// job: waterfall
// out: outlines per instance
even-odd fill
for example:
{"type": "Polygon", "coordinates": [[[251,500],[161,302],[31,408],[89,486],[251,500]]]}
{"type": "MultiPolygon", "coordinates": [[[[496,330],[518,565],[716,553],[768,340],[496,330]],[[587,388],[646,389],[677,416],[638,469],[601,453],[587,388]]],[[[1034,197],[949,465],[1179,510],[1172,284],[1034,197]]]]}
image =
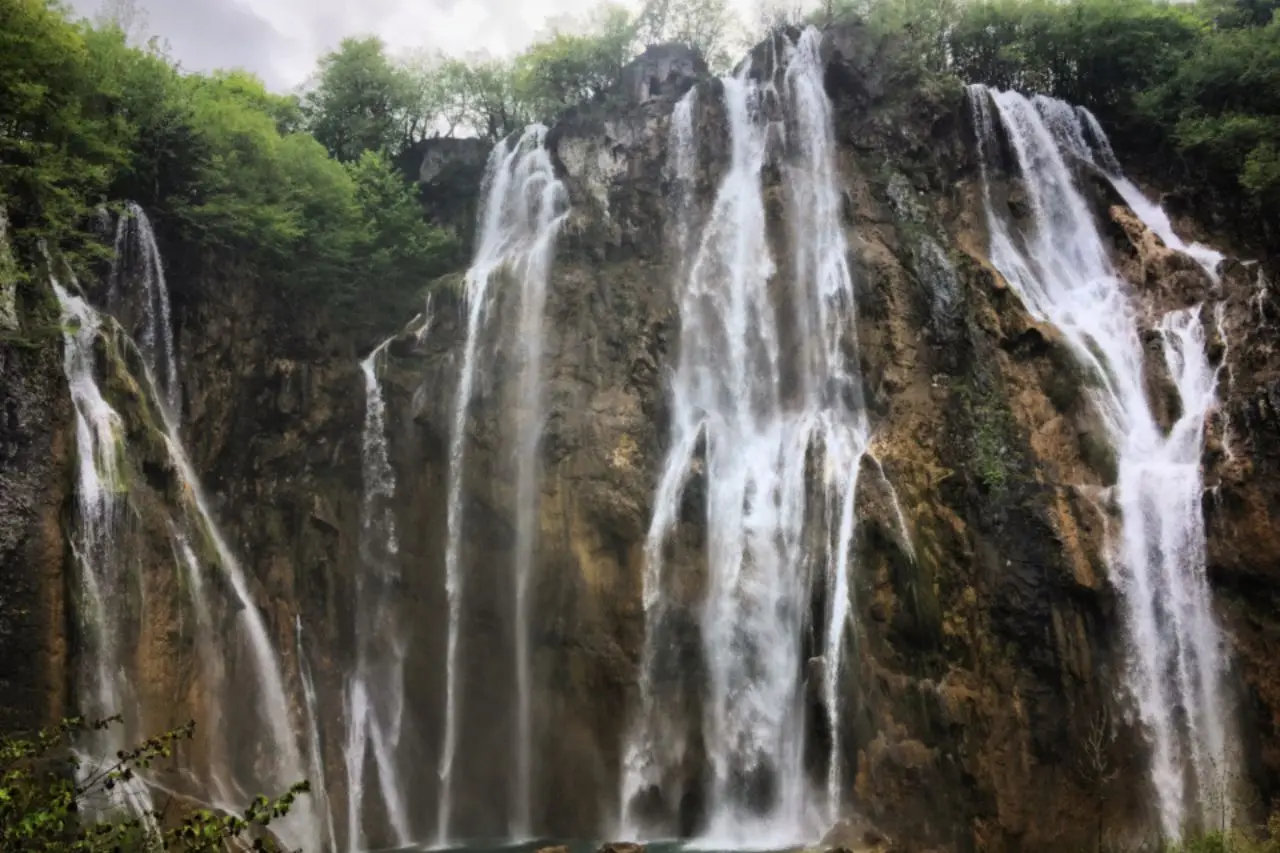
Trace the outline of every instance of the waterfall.
{"type": "MultiPolygon", "coordinates": [[[[117,714],[139,716],[132,682],[120,646],[125,625],[116,618],[128,610],[130,579],[117,548],[118,527],[123,517],[121,458],[123,421],[101,394],[94,372],[94,345],[102,328],[99,315],[81,299],[72,295],[55,281],[52,285],[60,306],[64,348],[63,365],[73,403],[77,457],[76,500],[76,526],[70,544],[80,571],[79,587],[73,596],[84,635],[80,651],[83,661],[79,681],[81,712],[90,721],[117,714]]],[[[89,767],[129,747],[127,727],[117,726],[95,734],[91,753],[82,757],[89,767]]],[[[151,811],[150,796],[143,785],[129,785],[122,796],[112,796],[112,804],[139,812],[151,811]]]]}
{"type": "Polygon", "coordinates": [[[1150,201],[1132,181],[1125,176],[1108,138],[1095,116],[1085,107],[1075,107],[1060,100],[1041,95],[1033,98],[1033,102],[1061,148],[1075,157],[1098,166],[1104,173],[1132,211],[1170,248],[1190,256],[1216,280],[1218,266],[1224,258],[1222,253],[1198,243],[1186,243],[1175,232],[1169,217],[1162,207],[1150,201]]]}
{"type": "MultiPolygon", "coordinates": [[[[1091,212],[1076,185],[1066,157],[1082,155],[1076,143],[1050,127],[1044,116],[1068,114],[1043,99],[1038,106],[1019,94],[973,86],[969,92],[978,136],[991,241],[991,260],[1034,317],[1058,327],[1085,369],[1097,379],[1091,393],[1108,431],[1119,462],[1115,498],[1124,518],[1109,554],[1112,575],[1123,604],[1129,638],[1127,685],[1150,744],[1151,779],[1164,836],[1176,839],[1192,821],[1216,825],[1225,802],[1222,780],[1231,778],[1222,640],[1213,617],[1206,575],[1200,456],[1205,417],[1215,404],[1216,372],[1209,367],[1199,308],[1169,313],[1157,323],[1166,362],[1182,403],[1182,416],[1167,434],[1159,427],[1146,396],[1139,314],[1111,262],[1091,212]],[[1006,131],[1031,203],[1030,223],[1016,231],[992,205],[991,172],[998,157],[997,116],[1006,131]]],[[[1101,147],[1107,143],[1095,121],[1087,125],[1101,147]]]]}
{"type": "MultiPolygon", "coordinates": [[[[378,376],[379,362],[392,340],[387,338],[360,363],[365,382],[366,411],[362,441],[362,474],[364,490],[361,519],[360,550],[363,566],[356,578],[356,662],[348,680],[346,696],[347,743],[346,748],[348,849],[353,853],[366,847],[363,828],[366,756],[373,755],[375,781],[397,846],[408,846],[411,836],[409,814],[395,761],[404,713],[404,663],[407,647],[394,603],[399,576],[397,560],[398,543],[392,506],[396,485],[388,454],[384,398],[378,376]]],[[[431,322],[429,313],[424,320],[424,328],[431,322]]]]}
{"type": "Polygon", "coordinates": [[[555,236],[567,212],[567,196],[544,146],[546,127],[531,124],[517,140],[506,139],[492,150],[486,169],[475,256],[464,280],[468,310],[467,333],[455,402],[455,420],[450,446],[446,558],[446,583],[449,611],[446,657],[445,731],[438,770],[440,779],[437,831],[438,843],[450,840],[453,774],[458,728],[458,650],[462,595],[461,552],[464,516],[462,507],[466,427],[474,385],[479,337],[492,300],[494,280],[504,275],[518,279],[522,314],[519,321],[521,374],[523,380],[519,403],[517,463],[517,549],[513,583],[516,601],[517,745],[513,833],[528,833],[531,755],[527,596],[536,522],[536,457],[541,430],[540,387],[542,311],[555,236]]]}
{"type": "Polygon", "coordinates": [[[130,285],[137,287],[143,310],[140,333],[136,339],[153,376],[157,379],[164,394],[163,401],[171,410],[176,411],[179,403],[178,367],[173,338],[169,292],[162,259],[151,223],[144,209],[134,202],[128,202],[124,212],[118,218],[112,263],[108,278],[108,310],[119,313],[123,286],[130,285]]]}
{"type": "MultiPolygon", "coordinates": [[[[696,242],[679,266],[680,349],[670,389],[671,441],[657,485],[646,551],[645,598],[646,636],[641,708],[625,746],[622,806],[629,833],[641,832],[630,810],[636,797],[663,784],[662,774],[674,767],[667,716],[655,688],[658,648],[672,640],[665,635],[664,547],[676,527],[682,495],[701,444],[705,447],[707,589],[699,621],[708,678],[702,724],[709,771],[707,844],[779,847],[813,835],[822,817],[814,812],[803,761],[802,650],[815,574],[826,586],[824,699],[834,738],[827,782],[827,812],[838,812],[841,795],[839,675],[851,608],[850,578],[857,476],[870,439],[857,364],[853,282],[847,260],[830,102],[824,93],[819,31],[809,27],[795,44],[785,40],[772,82],[756,83],[747,69],[721,80],[732,158],[696,242]],[[762,172],[772,148],[785,148],[782,163],[791,227],[789,293],[771,294],[777,272],[767,232],[762,172]],[[824,505],[822,558],[816,565],[805,542],[809,451],[820,451],[824,505]],[[769,112],[779,104],[783,117],[770,121],[769,112]]],[[[687,110],[677,107],[671,132],[678,138],[691,137],[687,110]]],[[[679,181],[690,181],[693,159],[676,148],[679,181]]]]}
{"type": "MultiPolygon", "coordinates": [[[[218,798],[245,793],[241,781],[264,791],[277,792],[308,776],[292,726],[282,670],[264,620],[249,591],[246,575],[220,532],[179,436],[175,409],[164,403],[147,351],[138,346],[143,376],[130,378],[144,402],[154,402],[168,462],[181,484],[181,508],[167,519],[175,563],[182,567],[189,604],[195,615],[198,653],[211,700],[199,725],[213,730],[209,785],[218,798]],[[230,747],[221,723],[230,703],[252,701],[265,741],[252,779],[227,781],[222,774],[231,763],[230,747]],[[231,635],[210,629],[211,606],[201,564],[190,547],[194,540],[210,546],[232,601],[223,604],[234,612],[231,635]],[[234,645],[243,639],[248,651],[247,682],[228,683],[227,675],[234,645]]],[[[129,618],[147,591],[140,584],[132,591],[124,568],[134,555],[124,553],[117,522],[128,504],[130,487],[125,466],[129,451],[121,419],[106,400],[96,376],[96,343],[104,340],[116,361],[112,369],[125,370],[121,347],[133,346],[117,324],[54,281],[52,285],[61,308],[64,339],[64,367],[75,411],[78,464],[76,521],[72,547],[82,576],[76,607],[86,632],[81,681],[87,713],[98,715],[120,713],[141,719],[144,710],[134,697],[137,680],[120,644],[133,638],[129,618]]],[[[313,801],[303,797],[273,828],[291,846],[322,849],[313,801]]],[[[126,746],[124,733],[109,732],[94,742],[92,760],[100,760],[126,746]]],[[[115,281],[129,280],[120,258],[112,274],[115,281]]],[[[136,802],[150,784],[145,780],[128,794],[136,802]]],[[[158,254],[148,261],[143,253],[145,269],[161,269],[158,254]]],[[[161,341],[171,338],[165,330],[156,330],[161,341]]],[[[221,807],[241,807],[223,800],[221,807]]]]}
{"type": "Polygon", "coordinates": [[[308,743],[308,768],[312,781],[312,795],[325,819],[324,850],[336,851],[336,836],[325,777],[325,772],[319,728],[318,698],[310,668],[304,650],[302,620],[298,614],[295,618],[295,647],[303,689],[307,721],[308,743]]]}

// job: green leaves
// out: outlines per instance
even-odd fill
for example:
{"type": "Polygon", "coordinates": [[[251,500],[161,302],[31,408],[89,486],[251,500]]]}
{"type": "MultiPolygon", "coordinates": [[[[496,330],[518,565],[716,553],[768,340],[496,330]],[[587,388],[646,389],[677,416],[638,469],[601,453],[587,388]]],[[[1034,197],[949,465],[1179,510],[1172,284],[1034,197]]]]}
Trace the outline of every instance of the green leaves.
{"type": "Polygon", "coordinates": [[[119,716],[90,722],[75,718],[25,738],[0,737],[0,853],[107,853],[124,849],[155,852],[216,853],[225,849],[224,842],[237,839],[255,850],[276,851],[276,842],[264,832],[273,820],[287,815],[297,796],[311,790],[308,781],[299,781],[275,801],[259,794],[240,816],[206,809],[190,809],[179,820],[166,814],[167,809],[140,816],[110,811],[90,820],[82,814],[99,814],[110,801],[105,795],[120,784],[136,781],[138,771],[149,767],[156,761],[171,757],[177,743],[193,738],[194,722],[174,729],[118,753],[116,763],[77,778],[78,763],[69,748],[76,735],[120,722],[119,716]]]}
{"type": "Polygon", "coordinates": [[[392,64],[386,55],[383,41],[375,37],[343,39],[339,49],[320,60],[318,85],[305,97],[303,108],[312,134],[338,160],[345,163],[356,161],[364,151],[391,151],[406,142],[409,113],[414,101],[414,82],[405,70],[392,64]]]}

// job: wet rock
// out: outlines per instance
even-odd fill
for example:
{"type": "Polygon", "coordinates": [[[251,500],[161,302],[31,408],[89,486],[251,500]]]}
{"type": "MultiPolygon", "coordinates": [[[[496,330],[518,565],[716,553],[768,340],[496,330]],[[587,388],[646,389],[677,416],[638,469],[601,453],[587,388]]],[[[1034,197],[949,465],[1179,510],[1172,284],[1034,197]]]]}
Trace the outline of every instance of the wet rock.
{"type": "Polygon", "coordinates": [[[604,844],[598,849],[597,853],[644,853],[645,847],[641,844],[629,842],[613,842],[604,844]]]}

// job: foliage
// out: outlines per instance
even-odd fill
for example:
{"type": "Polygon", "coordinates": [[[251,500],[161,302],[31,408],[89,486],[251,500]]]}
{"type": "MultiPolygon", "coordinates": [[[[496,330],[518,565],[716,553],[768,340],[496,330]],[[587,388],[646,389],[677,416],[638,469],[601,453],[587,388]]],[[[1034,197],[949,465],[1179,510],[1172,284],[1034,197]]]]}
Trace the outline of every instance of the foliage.
{"type": "Polygon", "coordinates": [[[126,157],[124,133],[119,119],[93,110],[95,87],[92,58],[83,28],[70,26],[55,7],[43,0],[8,0],[0,5],[0,204],[8,209],[11,219],[11,239],[19,255],[32,253],[41,238],[74,254],[86,245],[77,225],[104,198],[113,174],[126,157]]]}
{"type": "Polygon", "coordinates": [[[558,33],[533,45],[515,60],[515,84],[521,98],[536,116],[549,118],[576,104],[587,101],[619,82],[622,69],[631,56],[636,30],[629,13],[620,6],[606,5],[599,10],[590,34],[578,35],[558,33]]]}
{"type": "Polygon", "coordinates": [[[148,208],[164,239],[179,240],[199,253],[214,251],[248,265],[268,282],[334,313],[343,322],[363,324],[366,315],[349,307],[386,306],[392,297],[407,313],[417,301],[421,285],[457,258],[452,236],[425,223],[408,182],[383,164],[375,171],[360,165],[366,152],[395,153],[422,130],[410,74],[387,58],[377,40],[350,40],[321,63],[321,85],[304,100],[268,92],[259,79],[243,71],[185,75],[155,43],[137,49],[111,20],[134,14],[132,0],[122,0],[101,25],[69,21],[54,0],[16,0],[0,4],[0,203],[10,214],[10,239],[19,270],[39,266],[42,241],[83,274],[110,251],[89,226],[100,210],[131,198],[148,208]]]}
{"type": "Polygon", "coordinates": [[[351,289],[340,295],[338,302],[361,324],[384,327],[404,321],[408,305],[416,302],[425,282],[445,272],[450,265],[461,260],[460,247],[452,234],[429,227],[424,220],[416,197],[384,155],[369,151],[348,168],[355,187],[357,214],[362,225],[357,238],[356,251],[362,262],[358,280],[380,282],[376,290],[351,289]]]}
{"type": "Polygon", "coordinates": [[[854,15],[908,47],[906,55],[918,55],[923,69],[997,87],[1051,95],[1089,108],[1105,122],[1118,150],[1163,174],[1147,176],[1182,182],[1207,190],[1243,221],[1264,222],[1280,216],[1280,22],[1276,14],[1280,0],[1200,0],[1179,3],[1151,0],[828,0],[818,19],[854,15]]]}
{"type": "Polygon", "coordinates": [[[727,52],[730,21],[726,0],[647,0],[637,20],[638,36],[644,44],[671,42],[684,44],[697,50],[711,67],[722,68],[730,64],[727,52]]]}
{"type": "Polygon", "coordinates": [[[407,141],[411,133],[410,107],[415,106],[413,81],[406,69],[394,65],[386,55],[384,43],[376,37],[343,39],[339,49],[320,59],[319,83],[306,96],[304,106],[311,132],[333,157],[343,162],[353,162],[364,152],[390,150],[407,141]]]}
{"type": "Polygon", "coordinates": [[[43,853],[105,853],[122,849],[206,853],[224,850],[225,842],[235,841],[259,850],[276,850],[275,841],[257,831],[267,828],[273,819],[286,815],[297,796],[310,790],[307,781],[299,782],[274,802],[263,795],[255,798],[241,815],[217,813],[198,808],[178,820],[160,811],[131,816],[114,807],[119,803],[118,791],[138,782],[138,773],[173,755],[180,742],[193,737],[194,722],[147,740],[131,749],[118,752],[115,762],[97,768],[82,761],[71,748],[75,737],[121,722],[119,716],[91,723],[75,717],[27,738],[0,737],[0,851],[39,851],[43,853]]]}

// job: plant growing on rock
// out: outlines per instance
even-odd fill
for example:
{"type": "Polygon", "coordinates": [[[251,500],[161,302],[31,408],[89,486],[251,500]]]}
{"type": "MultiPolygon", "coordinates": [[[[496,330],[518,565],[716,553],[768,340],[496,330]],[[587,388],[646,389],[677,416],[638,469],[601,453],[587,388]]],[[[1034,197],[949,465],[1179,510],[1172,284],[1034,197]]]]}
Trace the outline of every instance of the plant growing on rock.
{"type": "Polygon", "coordinates": [[[238,815],[197,808],[182,816],[168,813],[175,800],[171,796],[162,810],[123,815],[118,809],[118,791],[140,780],[138,773],[173,755],[179,742],[193,738],[193,721],[117,753],[114,762],[95,765],[79,756],[71,746],[77,736],[104,729],[122,720],[118,716],[96,721],[72,718],[27,737],[0,736],[0,852],[37,851],[44,853],[96,853],[110,851],[183,851],[187,853],[214,853],[229,844],[255,850],[278,851],[277,843],[264,832],[273,819],[286,815],[298,795],[309,791],[309,782],[301,780],[276,800],[259,795],[238,815]]]}

